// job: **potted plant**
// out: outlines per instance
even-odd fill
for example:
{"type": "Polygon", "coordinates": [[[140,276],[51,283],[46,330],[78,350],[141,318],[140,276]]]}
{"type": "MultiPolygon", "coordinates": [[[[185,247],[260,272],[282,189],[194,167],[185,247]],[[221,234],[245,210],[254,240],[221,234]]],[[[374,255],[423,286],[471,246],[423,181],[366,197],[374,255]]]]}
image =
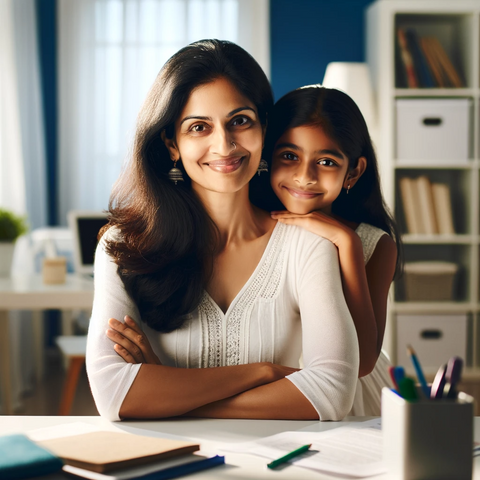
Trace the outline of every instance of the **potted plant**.
{"type": "Polygon", "coordinates": [[[15,242],[18,237],[26,233],[28,229],[26,217],[18,215],[6,209],[0,208],[0,276],[9,276],[12,264],[15,242]]]}

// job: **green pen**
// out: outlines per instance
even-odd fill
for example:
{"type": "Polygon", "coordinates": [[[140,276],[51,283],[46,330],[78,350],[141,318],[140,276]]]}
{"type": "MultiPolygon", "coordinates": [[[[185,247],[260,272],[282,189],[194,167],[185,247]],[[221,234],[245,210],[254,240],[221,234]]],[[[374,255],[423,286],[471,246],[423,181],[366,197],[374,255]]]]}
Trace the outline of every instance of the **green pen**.
{"type": "Polygon", "coordinates": [[[410,401],[414,401],[418,400],[418,396],[414,380],[409,377],[403,377],[399,382],[399,388],[400,394],[405,400],[410,401]]]}
{"type": "Polygon", "coordinates": [[[291,459],[307,451],[308,451],[311,446],[311,444],[307,444],[302,446],[271,462],[267,464],[267,467],[271,469],[275,468],[280,465],[287,462],[291,459]]]}

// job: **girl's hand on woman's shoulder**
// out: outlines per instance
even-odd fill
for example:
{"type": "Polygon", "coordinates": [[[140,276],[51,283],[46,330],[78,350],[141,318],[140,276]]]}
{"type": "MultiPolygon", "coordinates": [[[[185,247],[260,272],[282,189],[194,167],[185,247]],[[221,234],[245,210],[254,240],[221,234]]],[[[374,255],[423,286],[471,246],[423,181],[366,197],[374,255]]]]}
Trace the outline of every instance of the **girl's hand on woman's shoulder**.
{"type": "Polygon", "coordinates": [[[334,218],[320,211],[315,211],[305,214],[297,214],[286,211],[277,211],[271,212],[272,218],[277,220],[282,223],[286,224],[299,226],[317,235],[330,240],[338,249],[342,243],[353,240],[357,235],[351,228],[334,218]]]}
{"type": "Polygon", "coordinates": [[[111,317],[108,322],[110,327],[105,334],[115,343],[114,348],[117,354],[121,357],[128,363],[136,364],[141,363],[154,364],[161,365],[161,362],[154,352],[146,335],[140,328],[132,318],[127,315],[125,318],[125,324],[111,317]]]}

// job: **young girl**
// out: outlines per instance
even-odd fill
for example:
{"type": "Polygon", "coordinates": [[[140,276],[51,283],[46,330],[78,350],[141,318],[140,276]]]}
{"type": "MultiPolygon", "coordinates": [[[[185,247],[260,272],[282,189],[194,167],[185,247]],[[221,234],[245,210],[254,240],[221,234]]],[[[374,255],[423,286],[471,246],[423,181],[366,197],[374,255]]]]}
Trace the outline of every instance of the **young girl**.
{"type": "Polygon", "coordinates": [[[388,360],[381,350],[385,328],[387,298],[390,285],[400,268],[400,239],[394,222],[382,198],[376,158],[364,118],[354,101],[347,95],[337,90],[314,85],[297,89],[287,94],[276,103],[267,133],[267,154],[272,160],[271,183],[274,191],[286,210],[272,212],[272,218],[289,225],[297,225],[329,240],[337,247],[341,271],[343,291],[356,328],[360,351],[359,377],[352,415],[380,415],[380,393],[383,386],[391,386],[388,374],[388,360]]]}

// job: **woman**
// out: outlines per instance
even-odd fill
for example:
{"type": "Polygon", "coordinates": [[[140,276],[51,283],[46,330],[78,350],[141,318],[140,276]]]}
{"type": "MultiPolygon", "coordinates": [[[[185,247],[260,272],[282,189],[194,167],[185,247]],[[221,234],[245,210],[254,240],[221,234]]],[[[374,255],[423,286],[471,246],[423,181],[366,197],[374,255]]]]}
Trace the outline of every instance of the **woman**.
{"type": "Polygon", "coordinates": [[[189,45],[173,56],[162,68],[139,114],[132,159],[116,185],[110,207],[110,221],[97,250],[95,273],[95,296],[87,350],[87,370],[99,413],[110,418],[157,418],[181,415],[191,415],[233,418],[277,418],[339,420],[351,409],[358,372],[358,346],[355,329],[342,292],[337,255],[332,243],[300,228],[275,222],[270,214],[253,206],[248,199],[250,181],[259,170],[267,117],[273,101],[269,83],[256,61],[239,46],[226,41],[206,40],[189,45]],[[114,344],[128,341],[129,335],[133,343],[123,345],[131,352],[135,343],[141,346],[145,335],[153,347],[154,363],[128,364],[115,351],[114,344]],[[139,325],[117,322],[128,315],[139,325]],[[305,368],[297,369],[302,351],[305,368]],[[113,328],[108,339],[105,332],[109,325],[113,328]]]}

